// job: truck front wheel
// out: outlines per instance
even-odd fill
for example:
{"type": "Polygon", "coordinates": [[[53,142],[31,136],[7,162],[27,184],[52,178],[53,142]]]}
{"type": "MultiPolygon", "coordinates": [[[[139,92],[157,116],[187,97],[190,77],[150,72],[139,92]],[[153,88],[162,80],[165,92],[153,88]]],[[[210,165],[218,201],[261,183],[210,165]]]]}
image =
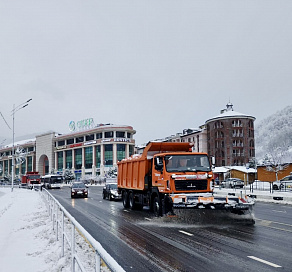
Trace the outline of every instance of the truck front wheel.
{"type": "Polygon", "coordinates": [[[158,217],[162,215],[162,207],[161,202],[158,197],[155,197],[153,201],[153,211],[155,216],[158,217]]]}

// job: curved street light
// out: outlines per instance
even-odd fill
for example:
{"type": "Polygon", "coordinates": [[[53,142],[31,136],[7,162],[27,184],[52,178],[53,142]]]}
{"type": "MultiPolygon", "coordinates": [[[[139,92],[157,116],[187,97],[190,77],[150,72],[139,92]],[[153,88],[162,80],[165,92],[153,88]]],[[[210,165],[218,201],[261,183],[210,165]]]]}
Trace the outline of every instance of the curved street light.
{"type": "Polygon", "coordinates": [[[13,117],[13,125],[12,129],[13,133],[12,153],[12,170],[11,179],[12,177],[11,191],[13,191],[14,181],[15,163],[14,145],[15,138],[14,125],[15,113],[20,110],[28,106],[28,103],[33,99],[28,99],[27,101],[15,107],[15,103],[13,106],[13,109],[11,114],[13,117]]]}

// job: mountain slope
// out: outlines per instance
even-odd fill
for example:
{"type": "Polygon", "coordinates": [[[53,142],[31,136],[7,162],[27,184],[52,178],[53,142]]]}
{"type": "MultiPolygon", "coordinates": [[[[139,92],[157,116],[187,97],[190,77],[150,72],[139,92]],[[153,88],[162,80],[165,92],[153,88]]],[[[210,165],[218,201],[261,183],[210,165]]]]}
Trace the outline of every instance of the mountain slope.
{"type": "Polygon", "coordinates": [[[264,158],[266,154],[269,154],[273,152],[277,152],[284,151],[283,158],[283,162],[292,162],[292,106],[288,106],[282,110],[275,113],[261,121],[260,123],[255,126],[256,155],[257,159],[259,160],[264,158]]]}

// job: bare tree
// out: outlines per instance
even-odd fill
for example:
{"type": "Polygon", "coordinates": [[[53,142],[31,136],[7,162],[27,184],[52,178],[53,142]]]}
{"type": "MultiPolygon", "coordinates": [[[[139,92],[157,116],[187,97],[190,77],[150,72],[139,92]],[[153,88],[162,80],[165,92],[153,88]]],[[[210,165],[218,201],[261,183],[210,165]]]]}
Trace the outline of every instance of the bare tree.
{"type": "Polygon", "coordinates": [[[289,165],[290,164],[283,162],[287,159],[288,149],[289,151],[288,144],[288,140],[290,139],[284,140],[286,139],[279,139],[279,141],[275,141],[271,142],[268,146],[268,152],[266,155],[264,159],[264,165],[266,166],[266,170],[270,172],[275,172],[276,176],[276,181],[278,181],[278,173],[281,171],[286,170],[289,165]]]}
{"type": "Polygon", "coordinates": [[[66,182],[66,183],[71,181],[75,179],[75,175],[74,174],[71,170],[67,168],[66,170],[65,168],[64,174],[64,178],[66,182]]]}

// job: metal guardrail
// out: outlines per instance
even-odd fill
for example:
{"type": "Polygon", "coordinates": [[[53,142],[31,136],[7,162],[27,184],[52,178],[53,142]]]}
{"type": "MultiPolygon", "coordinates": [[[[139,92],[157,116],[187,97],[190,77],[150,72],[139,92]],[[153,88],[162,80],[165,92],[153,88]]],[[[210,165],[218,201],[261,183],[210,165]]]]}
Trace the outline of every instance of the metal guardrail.
{"type": "Polygon", "coordinates": [[[53,223],[53,229],[56,234],[56,240],[59,240],[59,236],[61,236],[61,241],[62,245],[61,250],[61,256],[63,257],[67,254],[71,254],[71,271],[74,272],[76,271],[76,263],[82,272],[86,271],[81,259],[77,252],[76,247],[76,235],[80,234],[81,239],[85,239],[90,245],[94,251],[95,257],[95,271],[105,271],[106,268],[110,271],[114,271],[121,272],[125,271],[106,251],[101,245],[101,244],[94,239],[58,201],[55,197],[54,197],[44,188],[41,193],[47,203],[49,215],[53,223]],[[66,246],[66,242],[70,250],[65,250],[66,246]],[[69,227],[69,233],[71,230],[71,235],[67,233],[69,227]],[[102,266],[103,262],[107,267],[102,266]]]}

